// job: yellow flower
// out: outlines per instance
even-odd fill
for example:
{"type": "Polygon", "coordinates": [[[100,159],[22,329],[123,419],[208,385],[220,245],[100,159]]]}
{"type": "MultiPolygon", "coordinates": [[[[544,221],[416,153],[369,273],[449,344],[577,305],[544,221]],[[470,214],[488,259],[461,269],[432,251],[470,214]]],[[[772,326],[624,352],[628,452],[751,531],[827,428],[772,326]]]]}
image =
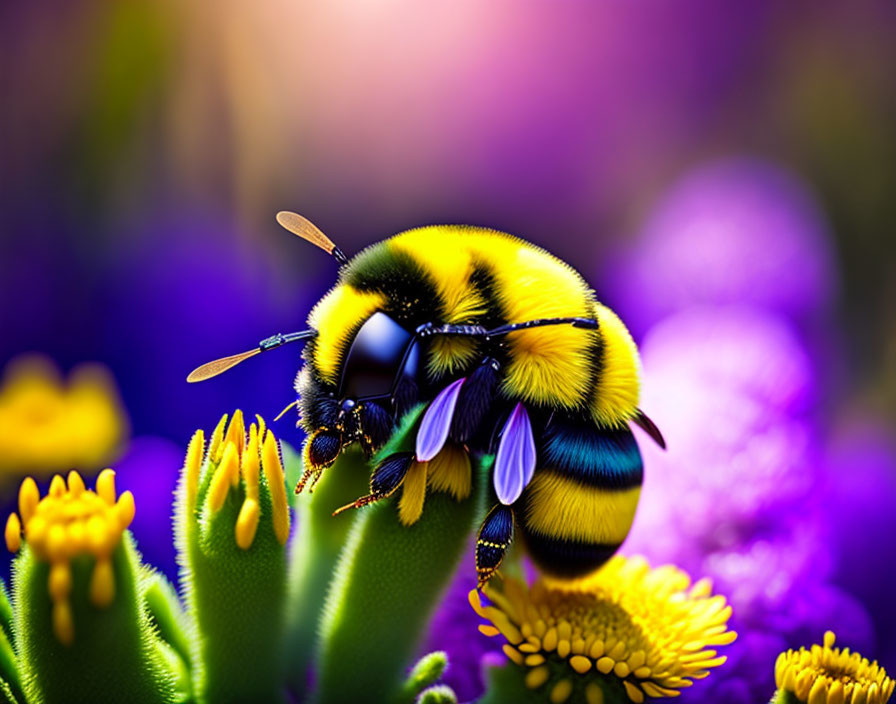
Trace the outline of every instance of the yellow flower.
{"type": "Polygon", "coordinates": [[[114,600],[115,588],[112,555],[135,514],[135,502],[131,492],[126,491],[116,498],[114,471],[106,468],[97,478],[95,491],[88,490],[77,471],[69,472],[67,484],[61,475],[53,476],[47,496],[41,499],[34,478],[28,477],[22,482],[19,494],[19,514],[11,513],[5,528],[6,545],[10,551],[17,552],[21,546],[23,526],[25,540],[36,559],[50,564],[48,590],[53,604],[52,619],[54,632],[61,643],[71,644],[75,636],[69,597],[72,589],[71,561],[82,555],[92,555],[95,559],[89,586],[89,597],[94,606],[104,608],[114,600]]]}
{"type": "Polygon", "coordinates": [[[507,642],[502,649],[514,663],[528,669],[524,681],[530,689],[546,687],[551,701],[559,704],[578,691],[589,704],[602,704],[606,691],[624,691],[630,701],[640,703],[647,697],[672,697],[726,661],[712,648],[732,643],[737,635],[726,627],[732,610],[722,595],[712,596],[709,580],[702,580],[691,586],[690,577],[673,565],[651,569],[644,559],[615,556],[595,574],[571,584],[541,579],[528,589],[515,579],[505,578],[501,591],[491,581],[484,590],[492,605],[483,606],[476,590],[469,592],[473,608],[493,625],[479,626],[484,635],[503,635],[507,642]]]}
{"type": "Polygon", "coordinates": [[[849,649],[834,648],[835,634],[829,630],[824,636],[823,646],[813,645],[809,651],[802,647],[799,651],[789,650],[778,657],[775,668],[776,685],[779,689],[777,700],[783,701],[788,693],[809,704],[882,704],[888,701],[894,690],[896,683],[877,662],[870,662],[856,653],[850,653],[849,649]]]}
{"type": "Polygon", "coordinates": [[[253,544],[261,515],[260,474],[263,470],[271,507],[271,518],[274,534],[280,545],[285,545],[289,535],[290,525],[289,508],[285,488],[284,472],[277,440],[259,415],[256,423],[251,424],[247,433],[242,410],[237,410],[227,426],[228,416],[224,414],[212,435],[207,454],[209,473],[207,485],[200,478],[203,463],[204,435],[201,429],[195,433],[188,448],[184,471],[186,516],[195,516],[201,488],[205,491],[204,502],[208,509],[208,515],[215,516],[221,511],[232,489],[243,486],[243,496],[234,529],[236,543],[242,550],[248,550],[253,544]]]}
{"type": "Polygon", "coordinates": [[[43,474],[70,468],[95,470],[109,463],[120,448],[127,431],[127,422],[113,381],[106,370],[98,365],[85,365],[74,370],[65,383],[60,377],[58,371],[49,361],[37,356],[27,356],[14,361],[7,366],[0,392],[0,472],[22,474],[30,472],[43,474]]]}

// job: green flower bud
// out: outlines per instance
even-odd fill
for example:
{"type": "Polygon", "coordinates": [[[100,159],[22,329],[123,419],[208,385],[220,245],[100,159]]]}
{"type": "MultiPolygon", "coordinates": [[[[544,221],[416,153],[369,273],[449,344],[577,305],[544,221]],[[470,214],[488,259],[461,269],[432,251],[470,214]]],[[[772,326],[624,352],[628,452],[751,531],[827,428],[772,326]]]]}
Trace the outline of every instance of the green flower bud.
{"type": "Polygon", "coordinates": [[[226,414],[213,433],[206,453],[203,432],[198,430],[190,443],[178,492],[175,523],[188,616],[196,625],[197,640],[192,647],[194,688],[200,701],[278,701],[284,678],[284,632],[287,579],[286,545],[291,525],[279,445],[260,417],[246,432],[242,412],[236,411],[228,427],[226,414]]]}
{"type": "MultiPolygon", "coordinates": [[[[78,472],[70,472],[67,483],[61,476],[54,476],[47,496],[41,499],[33,479],[24,480],[19,495],[20,515],[14,513],[6,524],[6,546],[20,552],[14,563],[14,646],[22,694],[27,702],[94,702],[107,700],[111,691],[124,702],[172,702],[178,700],[176,662],[166,655],[164,643],[157,637],[143,606],[149,571],[143,565],[127,530],[136,508],[130,491],[116,496],[113,471],[105,470],[97,479],[95,492],[86,488],[78,472]],[[19,528],[24,525],[24,546],[19,528]]],[[[16,683],[6,680],[14,693],[16,683]]]]}

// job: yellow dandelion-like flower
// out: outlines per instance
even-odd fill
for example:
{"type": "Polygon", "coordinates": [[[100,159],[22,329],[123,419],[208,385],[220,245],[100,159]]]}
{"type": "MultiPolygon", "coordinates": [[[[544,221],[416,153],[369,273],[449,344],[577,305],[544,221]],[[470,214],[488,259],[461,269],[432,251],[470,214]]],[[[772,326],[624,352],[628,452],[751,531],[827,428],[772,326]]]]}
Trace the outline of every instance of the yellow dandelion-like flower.
{"type": "Polygon", "coordinates": [[[508,641],[502,649],[514,663],[527,669],[524,682],[530,689],[545,688],[552,702],[559,704],[574,694],[591,704],[602,704],[608,692],[623,692],[631,702],[641,703],[647,697],[672,697],[726,661],[714,648],[732,643],[737,635],[726,627],[732,610],[722,595],[711,595],[711,583],[704,579],[692,585],[687,574],[672,565],[651,569],[644,559],[615,556],[595,574],[570,584],[541,579],[529,588],[514,579],[506,578],[500,590],[492,580],[483,591],[492,604],[483,607],[477,591],[470,591],[470,602],[478,614],[492,623],[479,628],[488,636],[502,635],[508,641]]]}
{"type": "Polygon", "coordinates": [[[779,655],[774,669],[778,693],[775,701],[783,703],[797,701],[809,704],[883,704],[888,701],[894,690],[896,683],[876,661],[870,662],[857,653],[851,653],[848,648],[834,648],[835,634],[829,630],[824,636],[823,645],[814,645],[808,650],[802,648],[798,651],[789,650],[779,655]]]}
{"type": "Polygon", "coordinates": [[[114,470],[106,469],[97,478],[95,491],[87,489],[81,476],[72,470],[66,480],[60,475],[53,476],[47,496],[41,499],[34,478],[28,477],[22,482],[18,498],[19,512],[11,514],[4,529],[7,548],[14,553],[21,548],[22,536],[38,560],[49,563],[48,590],[53,603],[52,620],[55,634],[59,641],[67,645],[73,643],[74,631],[70,598],[72,587],[71,561],[82,555],[89,555],[95,558],[89,586],[89,597],[94,606],[102,608],[111,604],[115,597],[115,585],[112,556],[135,515],[134,496],[128,490],[116,497],[114,470]]]}
{"type": "Polygon", "coordinates": [[[42,357],[26,356],[8,364],[0,390],[0,473],[46,473],[71,468],[95,470],[109,463],[119,450],[127,432],[127,421],[114,383],[106,369],[98,365],[84,365],[74,370],[67,380],[63,380],[52,363],[42,357]]]}

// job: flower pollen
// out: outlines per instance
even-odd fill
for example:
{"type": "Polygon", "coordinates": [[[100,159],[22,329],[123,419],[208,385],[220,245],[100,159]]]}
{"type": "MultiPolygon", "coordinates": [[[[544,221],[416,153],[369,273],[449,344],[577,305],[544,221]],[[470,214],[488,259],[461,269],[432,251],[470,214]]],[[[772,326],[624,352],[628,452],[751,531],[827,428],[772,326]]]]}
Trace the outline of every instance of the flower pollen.
{"type": "Polygon", "coordinates": [[[505,578],[501,590],[491,582],[483,589],[491,604],[483,606],[478,591],[469,592],[470,603],[479,615],[492,623],[480,626],[480,631],[489,636],[502,635],[508,641],[502,649],[511,661],[527,669],[525,684],[534,690],[547,684],[550,701],[560,704],[578,690],[589,704],[604,702],[604,686],[615,680],[616,687],[623,689],[631,702],[641,703],[647,697],[672,697],[726,661],[712,648],[732,643],[737,635],[726,627],[732,610],[722,595],[711,595],[711,585],[706,579],[693,584],[684,572],[670,565],[652,569],[643,558],[614,557],[594,574],[571,583],[552,582],[544,577],[528,588],[515,579],[505,578]]]}
{"type": "MultiPolygon", "coordinates": [[[[238,409],[228,423],[228,415],[224,415],[212,434],[207,456],[212,471],[206,501],[212,514],[220,512],[232,490],[243,484],[244,494],[234,529],[237,546],[246,551],[253,545],[261,514],[259,492],[261,472],[263,471],[271,501],[272,521],[274,533],[279,543],[285,545],[289,537],[290,521],[283,466],[277,441],[260,416],[246,431],[243,413],[238,409]]],[[[193,437],[188,448],[185,465],[187,508],[194,509],[198,495],[204,443],[204,435],[200,429],[193,437]]]]}
{"type": "Polygon", "coordinates": [[[870,662],[857,653],[851,653],[848,648],[834,648],[835,634],[827,630],[822,646],[814,645],[808,650],[802,648],[798,651],[789,650],[779,655],[775,668],[776,684],[780,691],[791,692],[799,701],[811,704],[881,704],[888,701],[894,690],[896,683],[876,661],[870,662]]]}
{"type": "Polygon", "coordinates": [[[22,482],[19,493],[19,514],[11,513],[5,528],[6,546],[14,553],[21,548],[23,535],[29,548],[38,560],[49,563],[48,590],[53,603],[52,620],[55,635],[62,644],[69,645],[75,640],[70,597],[72,586],[71,560],[81,555],[92,555],[95,559],[89,586],[90,601],[96,607],[105,608],[115,599],[115,582],[111,556],[135,516],[135,501],[129,490],[116,497],[114,471],[106,468],[97,478],[96,491],[88,490],[78,472],[71,470],[66,481],[59,475],[53,476],[47,496],[41,499],[35,479],[28,477],[22,482]]]}

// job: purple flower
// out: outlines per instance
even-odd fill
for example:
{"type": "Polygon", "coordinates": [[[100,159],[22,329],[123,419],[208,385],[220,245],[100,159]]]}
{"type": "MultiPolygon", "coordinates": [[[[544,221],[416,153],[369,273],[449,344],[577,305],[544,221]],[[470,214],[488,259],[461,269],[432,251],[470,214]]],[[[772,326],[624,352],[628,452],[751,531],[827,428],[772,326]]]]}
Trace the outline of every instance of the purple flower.
{"type": "Polygon", "coordinates": [[[825,468],[814,406],[818,393],[810,362],[793,326],[780,317],[757,308],[718,306],[695,308],[668,317],[649,332],[642,346],[645,376],[643,406],[668,439],[668,452],[657,450],[650,441],[642,443],[647,471],[640,506],[624,552],[645,554],[654,562],[672,562],[697,577],[710,576],[719,592],[727,596],[735,612],[733,626],[744,638],[733,646],[731,662],[699,687],[694,700],[759,701],[774,691],[773,664],[780,649],[814,638],[829,627],[845,634],[850,646],[867,649],[872,641],[872,626],[861,603],[833,582],[837,560],[835,512],[824,502],[825,468]]]}
{"type": "Polygon", "coordinates": [[[629,326],[639,334],[664,316],[695,304],[752,304],[778,312],[796,320],[808,320],[828,305],[835,283],[830,231],[810,192],[794,175],[771,163],[750,159],[732,159],[704,166],[684,176],[654,207],[633,246],[607,272],[605,286],[629,326]]]}

